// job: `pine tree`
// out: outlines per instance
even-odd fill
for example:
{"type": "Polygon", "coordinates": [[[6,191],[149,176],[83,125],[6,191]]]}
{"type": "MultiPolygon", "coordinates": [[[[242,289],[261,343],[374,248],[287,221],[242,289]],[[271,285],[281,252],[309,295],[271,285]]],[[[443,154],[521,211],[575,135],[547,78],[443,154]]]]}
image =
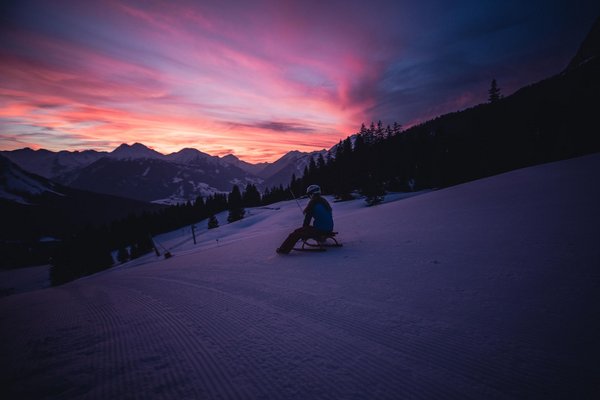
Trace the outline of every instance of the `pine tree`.
{"type": "Polygon", "coordinates": [[[375,131],[375,141],[378,142],[384,139],[384,131],[383,124],[381,120],[379,120],[377,124],[377,127],[375,131]]]}
{"type": "Polygon", "coordinates": [[[150,253],[154,249],[154,245],[149,237],[142,234],[134,243],[131,247],[130,255],[132,259],[137,258],[143,255],[150,253]]]}
{"type": "Polygon", "coordinates": [[[208,229],[212,229],[217,228],[219,227],[219,223],[215,215],[211,215],[208,222],[208,229]]]}
{"type": "Polygon", "coordinates": [[[365,196],[365,201],[367,205],[372,206],[379,203],[384,200],[385,191],[382,184],[377,181],[370,173],[367,180],[364,183],[361,189],[361,193],[365,196]]]}
{"type": "Polygon", "coordinates": [[[355,149],[359,149],[358,150],[362,149],[363,145],[369,141],[370,139],[370,135],[369,131],[363,122],[357,135],[356,134],[355,145],[355,149]]]}
{"type": "Polygon", "coordinates": [[[322,153],[319,153],[318,157],[317,158],[317,168],[322,171],[325,168],[326,164],[325,160],[322,153]]]}
{"type": "Polygon", "coordinates": [[[397,123],[398,122],[394,122],[393,127],[393,136],[395,136],[401,133],[402,131],[402,125],[397,123]]]}
{"type": "Polygon", "coordinates": [[[314,157],[311,156],[309,161],[308,168],[308,172],[309,176],[311,176],[315,173],[317,166],[316,162],[314,157]]]}
{"type": "Polygon", "coordinates": [[[206,205],[203,198],[200,196],[198,196],[195,201],[193,207],[193,211],[194,219],[203,219],[207,217],[206,210],[206,205]]]}
{"type": "Polygon", "coordinates": [[[122,263],[123,263],[129,260],[130,256],[129,252],[126,247],[120,247],[117,254],[117,260],[122,263]]]}
{"type": "Polygon", "coordinates": [[[206,198],[205,211],[207,215],[211,215],[225,210],[228,208],[227,201],[227,196],[224,194],[216,193],[206,198]]]}
{"type": "Polygon", "coordinates": [[[256,187],[256,186],[251,184],[247,184],[245,190],[243,194],[243,206],[248,207],[255,207],[261,205],[261,197],[260,193],[256,187]]]}
{"type": "MultiPolygon", "coordinates": [[[[362,152],[364,150],[365,146],[365,141],[367,138],[367,134],[362,132],[362,130],[361,129],[361,133],[356,136],[354,144],[354,151],[358,153],[362,152]]],[[[364,128],[364,123],[363,126],[364,128]]]]}
{"type": "Polygon", "coordinates": [[[491,82],[490,88],[488,91],[489,97],[488,99],[490,103],[493,103],[501,99],[502,97],[500,88],[497,86],[497,82],[494,78],[491,82]]]}
{"type": "Polygon", "coordinates": [[[228,222],[234,222],[243,219],[244,215],[245,215],[245,211],[243,207],[243,200],[238,186],[234,185],[228,199],[229,211],[228,222]]]}
{"type": "Polygon", "coordinates": [[[375,137],[376,131],[375,124],[372,120],[369,127],[366,131],[364,139],[365,144],[370,146],[371,145],[375,142],[375,137]]]}

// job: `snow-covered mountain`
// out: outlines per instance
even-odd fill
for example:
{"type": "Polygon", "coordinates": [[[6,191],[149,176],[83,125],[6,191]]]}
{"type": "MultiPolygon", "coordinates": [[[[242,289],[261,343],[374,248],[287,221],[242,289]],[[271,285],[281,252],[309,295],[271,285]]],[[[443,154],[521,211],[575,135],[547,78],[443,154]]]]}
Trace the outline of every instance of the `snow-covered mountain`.
{"type": "Polygon", "coordinates": [[[289,184],[292,175],[301,176],[311,157],[317,157],[320,152],[306,153],[291,151],[273,163],[250,164],[230,155],[221,158],[204,153],[196,149],[188,148],[166,155],[151,149],[140,143],[134,143],[133,145],[123,144],[111,152],[99,152],[95,151],[73,152],[24,149],[0,152],[24,169],[66,185],[81,189],[147,201],[169,204],[179,203],[220,192],[229,192],[235,183],[242,189],[248,183],[255,184],[259,189],[289,184]]]}
{"type": "Polygon", "coordinates": [[[45,150],[34,151],[29,148],[1,153],[26,169],[35,171],[44,176],[71,187],[144,201],[168,204],[174,204],[194,200],[199,196],[206,196],[218,192],[229,192],[234,183],[244,187],[247,183],[260,184],[261,179],[217,157],[210,156],[195,149],[185,149],[168,155],[164,155],[139,143],[131,145],[123,144],[111,152],[52,152],[45,150]]]}
{"type": "Polygon", "coordinates": [[[267,187],[273,187],[281,185],[289,185],[293,174],[297,179],[303,176],[305,168],[309,165],[311,158],[316,160],[319,155],[326,156],[327,152],[326,150],[322,150],[309,153],[297,151],[291,151],[289,152],[273,163],[265,167],[259,174],[265,181],[264,186],[267,187]]]}
{"type": "Polygon", "coordinates": [[[393,194],[377,207],[366,207],[361,200],[332,204],[338,236],[345,246],[320,253],[295,252],[285,257],[273,252],[288,233],[303,221],[295,202],[282,202],[267,208],[249,209],[247,218],[225,225],[226,214],[217,215],[223,226],[208,231],[205,221],[196,225],[196,246],[190,232],[179,230],[155,239],[175,256],[165,260],[152,254],[104,272],[61,286],[0,298],[0,319],[8,329],[1,330],[3,392],[7,398],[40,398],[60,391],[62,398],[138,398],[395,399],[596,399],[600,393],[597,381],[600,328],[600,248],[597,243],[600,236],[600,154],[528,168],[405,199],[393,194]]]}
{"type": "Polygon", "coordinates": [[[199,196],[206,196],[218,192],[229,192],[235,183],[242,188],[248,183],[256,183],[259,179],[235,167],[221,162],[214,158],[198,158],[188,164],[173,162],[162,158],[114,159],[110,157],[105,157],[89,165],[70,174],[61,176],[61,181],[70,186],[95,192],[104,193],[145,201],[166,204],[174,204],[194,200],[199,196]]]}

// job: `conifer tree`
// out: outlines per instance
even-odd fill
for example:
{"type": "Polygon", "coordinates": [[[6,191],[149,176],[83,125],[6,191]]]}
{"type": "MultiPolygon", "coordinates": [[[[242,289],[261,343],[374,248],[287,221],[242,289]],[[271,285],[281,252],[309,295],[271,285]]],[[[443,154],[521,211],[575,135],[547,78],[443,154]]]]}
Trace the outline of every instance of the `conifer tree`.
{"type": "Polygon", "coordinates": [[[344,156],[350,157],[353,150],[353,147],[352,142],[350,136],[343,141],[343,152],[344,156]]]}
{"type": "Polygon", "coordinates": [[[245,215],[245,211],[243,207],[243,201],[241,193],[238,186],[234,185],[228,199],[229,211],[228,222],[232,222],[243,219],[244,215],[245,215]]]}
{"type": "Polygon", "coordinates": [[[218,220],[214,214],[210,216],[208,223],[208,229],[212,229],[217,228],[219,227],[219,223],[218,220]]]}
{"type": "Polygon", "coordinates": [[[391,138],[393,135],[393,130],[390,125],[387,125],[386,129],[385,130],[385,139],[391,139],[391,138]]]}
{"type": "Polygon", "coordinates": [[[376,128],[374,136],[376,141],[381,141],[384,137],[384,131],[383,124],[381,120],[379,120],[377,124],[377,128],[376,128]]]}
{"type": "Polygon", "coordinates": [[[374,144],[375,139],[375,135],[376,131],[375,124],[372,120],[370,124],[370,125],[366,132],[366,134],[364,138],[365,144],[370,145],[374,144]]]}
{"type": "Polygon", "coordinates": [[[117,260],[122,263],[123,263],[129,260],[130,256],[129,252],[126,247],[122,246],[124,247],[120,247],[117,254],[117,260]]]}
{"type": "Polygon", "coordinates": [[[325,167],[326,163],[322,153],[319,153],[318,157],[317,158],[317,167],[319,170],[323,170],[325,167]]]}
{"type": "MultiPolygon", "coordinates": [[[[362,132],[358,134],[355,139],[354,146],[354,151],[358,153],[362,152],[364,150],[365,146],[365,138],[366,140],[368,134],[361,131],[362,132]]],[[[363,126],[364,128],[364,123],[363,126]]]]}
{"type": "Polygon", "coordinates": [[[393,136],[395,136],[401,133],[402,131],[402,125],[397,123],[398,122],[394,122],[393,127],[393,136]]]}
{"type": "Polygon", "coordinates": [[[361,125],[360,129],[356,136],[355,142],[355,146],[357,145],[357,141],[361,143],[358,143],[358,147],[361,147],[365,142],[369,140],[369,131],[365,125],[364,121],[361,125]]]}
{"type": "Polygon", "coordinates": [[[243,206],[248,207],[255,207],[261,205],[261,197],[260,193],[256,187],[256,186],[251,184],[247,184],[245,190],[243,194],[243,206]]]}
{"type": "Polygon", "coordinates": [[[491,82],[490,88],[488,91],[489,96],[488,99],[490,103],[493,103],[501,99],[502,95],[501,94],[500,88],[498,87],[496,79],[493,79],[491,82]]]}
{"type": "Polygon", "coordinates": [[[198,196],[195,201],[193,207],[194,220],[195,219],[203,219],[207,217],[206,212],[206,206],[204,200],[201,196],[198,196]]]}
{"type": "Polygon", "coordinates": [[[370,173],[368,179],[364,182],[360,192],[365,196],[365,202],[370,206],[380,203],[384,199],[385,191],[382,184],[377,181],[370,173]]]}
{"type": "Polygon", "coordinates": [[[308,171],[309,175],[313,175],[315,173],[317,166],[314,157],[311,156],[309,162],[308,167],[308,171]]]}

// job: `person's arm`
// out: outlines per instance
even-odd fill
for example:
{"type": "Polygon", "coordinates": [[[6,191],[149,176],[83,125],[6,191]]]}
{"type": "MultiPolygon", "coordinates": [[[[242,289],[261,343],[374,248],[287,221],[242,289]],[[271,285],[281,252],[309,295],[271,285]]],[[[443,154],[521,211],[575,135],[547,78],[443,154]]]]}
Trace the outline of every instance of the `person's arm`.
{"type": "Polygon", "coordinates": [[[306,213],[304,219],[303,223],[303,227],[305,227],[310,226],[311,218],[312,220],[312,215],[310,213],[306,213]]]}
{"type": "Polygon", "coordinates": [[[312,215],[312,211],[314,203],[315,202],[311,199],[309,202],[309,203],[305,209],[304,208],[304,213],[305,215],[303,223],[303,227],[310,226],[310,223],[313,216],[312,215]]]}

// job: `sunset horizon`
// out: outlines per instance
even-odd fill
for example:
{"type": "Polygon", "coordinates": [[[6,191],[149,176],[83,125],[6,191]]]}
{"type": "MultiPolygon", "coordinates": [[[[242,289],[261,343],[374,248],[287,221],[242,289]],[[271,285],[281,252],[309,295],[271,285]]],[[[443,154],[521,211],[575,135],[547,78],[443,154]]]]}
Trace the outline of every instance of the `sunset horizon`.
{"type": "Polygon", "coordinates": [[[561,72],[597,17],[598,7],[590,0],[574,10],[566,2],[533,2],[527,5],[506,2],[484,6],[474,1],[464,1],[450,9],[441,2],[412,2],[401,6],[392,1],[360,2],[276,2],[267,0],[254,2],[162,2],[112,1],[97,3],[27,1],[3,5],[0,44],[0,151],[27,148],[55,151],[112,151],[121,144],[140,143],[165,155],[190,147],[217,157],[232,154],[249,163],[273,162],[291,150],[308,152],[330,148],[371,121],[408,126],[485,102],[491,79],[496,79],[504,95],[561,72]]]}

